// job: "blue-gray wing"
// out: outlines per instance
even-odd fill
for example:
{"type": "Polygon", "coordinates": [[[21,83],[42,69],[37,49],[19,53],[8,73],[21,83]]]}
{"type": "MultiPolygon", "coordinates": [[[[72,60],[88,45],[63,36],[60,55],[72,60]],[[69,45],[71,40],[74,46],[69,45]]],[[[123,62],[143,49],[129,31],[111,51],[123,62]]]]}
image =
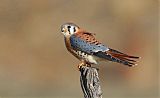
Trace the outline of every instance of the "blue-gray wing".
{"type": "Polygon", "coordinates": [[[82,51],[88,54],[96,56],[100,58],[101,58],[111,61],[119,63],[130,66],[132,66],[136,65],[136,59],[140,58],[139,57],[133,56],[128,55],[118,51],[104,46],[103,44],[99,43],[97,45],[96,41],[97,42],[93,36],[91,34],[90,37],[90,41],[88,38],[88,41],[85,37],[85,36],[89,37],[89,34],[85,35],[83,35],[79,37],[80,36],[72,35],[70,38],[71,47],[75,50],[80,51],[82,51]]]}
{"type": "Polygon", "coordinates": [[[100,44],[90,43],[90,42],[86,40],[76,36],[77,35],[72,35],[70,38],[71,47],[75,50],[80,51],[82,51],[88,54],[94,54],[98,52],[104,52],[110,49],[108,48],[102,44],[100,44]]]}

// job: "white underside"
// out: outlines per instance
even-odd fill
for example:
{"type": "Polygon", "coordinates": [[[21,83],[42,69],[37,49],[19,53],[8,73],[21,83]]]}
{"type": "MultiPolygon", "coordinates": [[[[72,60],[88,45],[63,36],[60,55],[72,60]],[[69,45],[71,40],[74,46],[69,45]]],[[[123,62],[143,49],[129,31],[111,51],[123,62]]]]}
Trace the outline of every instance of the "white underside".
{"type": "Polygon", "coordinates": [[[93,64],[98,64],[97,59],[95,56],[89,55],[85,58],[86,60],[87,61],[93,64]]]}
{"type": "Polygon", "coordinates": [[[75,53],[79,56],[80,60],[85,61],[92,64],[98,64],[98,60],[101,59],[95,56],[86,54],[80,51],[78,51],[75,53]]]}

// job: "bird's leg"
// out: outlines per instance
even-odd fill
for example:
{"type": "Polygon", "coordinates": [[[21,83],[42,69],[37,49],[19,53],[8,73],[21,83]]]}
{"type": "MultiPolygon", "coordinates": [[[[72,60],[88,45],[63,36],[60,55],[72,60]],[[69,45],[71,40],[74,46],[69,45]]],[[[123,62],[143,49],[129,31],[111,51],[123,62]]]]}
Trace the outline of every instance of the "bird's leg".
{"type": "Polygon", "coordinates": [[[82,61],[79,65],[78,63],[78,67],[79,71],[81,67],[82,68],[84,66],[91,67],[91,64],[88,63],[84,61],[82,61]]]}
{"type": "Polygon", "coordinates": [[[79,64],[78,65],[78,70],[80,70],[80,68],[87,65],[85,61],[83,61],[79,64]]]}
{"type": "Polygon", "coordinates": [[[88,67],[91,67],[91,64],[90,63],[86,63],[87,68],[88,67]]]}

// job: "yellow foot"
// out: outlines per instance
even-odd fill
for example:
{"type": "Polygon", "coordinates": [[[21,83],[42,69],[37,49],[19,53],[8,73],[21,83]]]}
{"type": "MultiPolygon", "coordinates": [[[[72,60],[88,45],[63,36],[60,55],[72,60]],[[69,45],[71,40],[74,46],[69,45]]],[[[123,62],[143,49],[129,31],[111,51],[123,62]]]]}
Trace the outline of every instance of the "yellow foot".
{"type": "Polygon", "coordinates": [[[87,63],[86,64],[87,67],[91,67],[91,64],[87,63]]]}
{"type": "Polygon", "coordinates": [[[86,65],[83,61],[82,63],[78,64],[78,70],[81,70],[79,69],[86,65]]]}
{"type": "Polygon", "coordinates": [[[84,62],[80,63],[78,66],[78,70],[79,70],[85,66],[90,67],[91,67],[91,65],[84,62]]]}

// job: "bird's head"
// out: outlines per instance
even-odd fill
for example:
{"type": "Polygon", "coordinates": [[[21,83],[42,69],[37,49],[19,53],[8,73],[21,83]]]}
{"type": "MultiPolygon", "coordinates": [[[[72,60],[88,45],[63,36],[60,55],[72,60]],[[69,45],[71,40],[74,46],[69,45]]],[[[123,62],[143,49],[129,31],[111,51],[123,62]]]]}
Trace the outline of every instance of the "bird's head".
{"type": "Polygon", "coordinates": [[[61,31],[64,35],[65,36],[71,35],[76,33],[78,30],[79,28],[80,27],[73,23],[66,23],[61,26],[61,31]]]}

